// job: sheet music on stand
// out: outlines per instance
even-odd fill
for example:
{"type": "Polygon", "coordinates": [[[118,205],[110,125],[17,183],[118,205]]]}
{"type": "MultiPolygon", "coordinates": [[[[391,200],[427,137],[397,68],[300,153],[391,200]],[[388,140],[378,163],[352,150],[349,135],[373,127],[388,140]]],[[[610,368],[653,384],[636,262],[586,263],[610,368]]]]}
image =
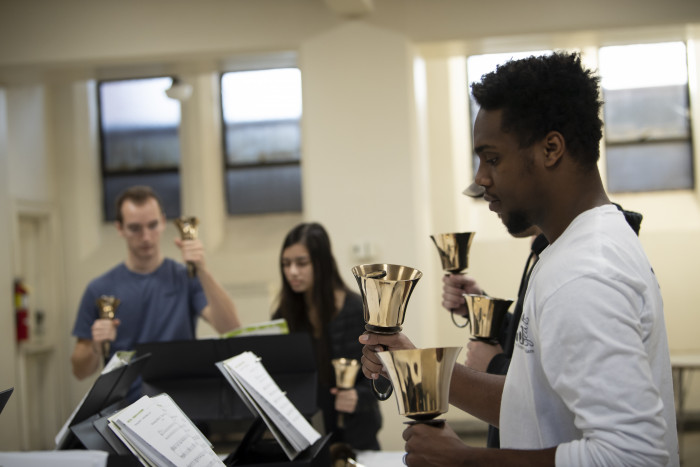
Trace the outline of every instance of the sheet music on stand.
{"type": "Polygon", "coordinates": [[[289,400],[272,378],[261,362],[260,358],[248,351],[215,364],[244,402],[251,412],[259,414],[290,460],[294,460],[300,453],[322,437],[289,400]]]}
{"type": "Polygon", "coordinates": [[[223,466],[224,464],[214,451],[211,444],[177,405],[166,393],[153,397],[145,396],[108,418],[108,426],[140,461],[147,466],[179,466],[198,467],[223,466]]]}

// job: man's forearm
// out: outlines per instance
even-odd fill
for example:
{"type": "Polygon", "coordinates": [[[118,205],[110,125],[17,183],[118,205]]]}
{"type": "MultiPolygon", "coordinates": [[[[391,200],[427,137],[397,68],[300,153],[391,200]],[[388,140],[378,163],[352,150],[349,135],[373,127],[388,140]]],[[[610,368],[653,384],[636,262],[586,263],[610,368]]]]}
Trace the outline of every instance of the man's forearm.
{"type": "Polygon", "coordinates": [[[456,407],[496,427],[499,425],[500,405],[505,380],[505,376],[489,374],[477,371],[460,364],[455,364],[450,386],[450,403],[456,407]]]}
{"type": "Polygon", "coordinates": [[[84,379],[95,373],[99,368],[102,357],[101,353],[95,348],[93,341],[82,339],[77,342],[71,358],[73,373],[79,380],[84,379]]]}
{"type": "Polygon", "coordinates": [[[210,273],[207,269],[201,268],[197,270],[197,274],[208,302],[208,310],[204,317],[220,334],[240,327],[240,322],[234,302],[229,295],[210,273]]]}

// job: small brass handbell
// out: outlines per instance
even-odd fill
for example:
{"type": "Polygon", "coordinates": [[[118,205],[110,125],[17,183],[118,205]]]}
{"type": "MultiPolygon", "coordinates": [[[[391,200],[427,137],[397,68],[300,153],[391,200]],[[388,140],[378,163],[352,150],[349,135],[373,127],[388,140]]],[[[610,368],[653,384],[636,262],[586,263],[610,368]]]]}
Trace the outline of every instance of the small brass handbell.
{"type": "MultiPolygon", "coordinates": [[[[99,311],[99,315],[100,319],[108,319],[113,320],[120,302],[120,300],[114,296],[102,295],[96,301],[99,311]]],[[[109,341],[102,342],[103,358],[107,359],[111,346],[109,341]]]]}
{"type": "MultiPolygon", "coordinates": [[[[469,253],[475,232],[458,232],[456,233],[441,233],[430,236],[437,249],[441,261],[442,269],[448,274],[460,274],[468,268],[469,253]]],[[[451,319],[456,326],[462,328],[467,326],[468,321],[461,325],[456,322],[454,316],[454,312],[451,312],[451,319]]]]}
{"type": "Polygon", "coordinates": [[[513,302],[512,300],[495,298],[483,295],[469,294],[464,294],[465,301],[469,312],[469,322],[471,325],[471,333],[475,339],[491,342],[496,341],[506,315],[510,306],[513,302]]]}
{"type": "Polygon", "coordinates": [[[354,388],[356,380],[360,367],[358,360],[345,358],[339,358],[330,360],[335,370],[336,386],[340,389],[350,389],[354,388]]]}
{"type": "MultiPolygon", "coordinates": [[[[363,302],[363,310],[366,330],[373,333],[382,334],[395,334],[401,331],[401,326],[404,320],[407,304],[412,292],[418,281],[422,276],[422,272],[410,267],[392,264],[366,264],[353,267],[352,272],[359,286],[363,302]]],[[[376,387],[376,382],[372,379],[372,386],[376,397],[380,400],[387,400],[391,395],[393,390],[390,385],[385,393],[380,392],[376,387]]]]}
{"type": "Polygon", "coordinates": [[[364,318],[367,331],[382,334],[394,334],[400,332],[405,316],[406,307],[414,287],[422,276],[422,272],[411,267],[391,264],[366,264],[353,267],[352,272],[359,286],[364,306],[364,318]]]}
{"type": "Polygon", "coordinates": [[[430,236],[438,250],[443,270],[448,273],[454,274],[458,274],[467,269],[469,253],[472,241],[475,234],[474,232],[460,232],[458,233],[443,233],[430,236]]]}
{"type": "MultiPolygon", "coordinates": [[[[197,217],[192,216],[188,217],[184,216],[174,220],[174,223],[180,231],[181,240],[192,240],[197,238],[199,221],[197,217]]],[[[187,266],[189,277],[194,277],[196,274],[196,267],[194,263],[188,261],[187,266]]]]}
{"type": "Polygon", "coordinates": [[[442,348],[409,349],[386,351],[377,353],[388,373],[393,386],[397,394],[397,402],[399,414],[418,422],[435,423],[434,418],[448,411],[449,405],[449,392],[453,368],[461,347],[444,347],[442,348]]]}
{"type": "MultiPolygon", "coordinates": [[[[360,367],[359,361],[355,359],[340,358],[330,360],[335,370],[336,387],[340,390],[348,390],[354,388],[360,367]]],[[[344,428],[344,418],[342,413],[338,413],[337,427],[344,428]]]]}

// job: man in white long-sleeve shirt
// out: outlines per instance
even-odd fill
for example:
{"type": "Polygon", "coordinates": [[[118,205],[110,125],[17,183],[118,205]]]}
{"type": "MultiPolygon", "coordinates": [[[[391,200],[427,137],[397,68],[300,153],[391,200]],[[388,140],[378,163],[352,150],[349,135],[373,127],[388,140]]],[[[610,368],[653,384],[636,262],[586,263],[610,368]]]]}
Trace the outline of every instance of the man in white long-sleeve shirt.
{"type": "Polygon", "coordinates": [[[575,218],[560,237],[542,253],[531,277],[516,341],[516,347],[504,387],[500,418],[502,447],[528,449],[559,445],[556,454],[557,465],[669,465],[669,455],[677,452],[677,442],[671,373],[661,297],[654,274],[635,235],[614,205],[608,204],[584,212],[575,218]]]}
{"type": "MultiPolygon", "coordinates": [[[[656,277],[639,241],[617,208],[607,198],[597,166],[602,133],[598,78],[582,67],[579,54],[557,53],[508,62],[471,87],[480,109],[474,126],[474,146],[481,162],[474,181],[485,189],[484,198],[512,235],[537,225],[551,244],[543,251],[529,281],[510,368],[506,376],[486,374],[456,364],[449,393],[452,404],[501,429],[501,449],[474,448],[464,445],[447,424],[437,427],[424,424],[409,426],[404,432],[407,465],[434,466],[456,465],[543,466],[679,466],[678,448],[670,362],[661,295],[656,277]]],[[[383,372],[376,351],[414,347],[404,334],[389,336],[366,334],[360,337],[363,348],[363,373],[372,379],[383,372]]]]}

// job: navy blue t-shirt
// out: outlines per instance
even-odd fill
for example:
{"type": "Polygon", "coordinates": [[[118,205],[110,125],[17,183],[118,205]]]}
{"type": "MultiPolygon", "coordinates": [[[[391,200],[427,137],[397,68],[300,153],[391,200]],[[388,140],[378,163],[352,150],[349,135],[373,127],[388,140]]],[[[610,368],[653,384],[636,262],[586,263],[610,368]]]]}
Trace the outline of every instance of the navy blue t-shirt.
{"type": "Polygon", "coordinates": [[[131,271],[122,263],[89,283],[82,298],[72,334],[77,338],[92,339],[91,328],[94,321],[99,318],[98,298],[103,295],[111,295],[121,300],[114,316],[122,322],[117,329],[117,338],[111,345],[109,358],[117,351],[134,349],[135,344],[139,343],[194,339],[197,319],[207,304],[206,298],[198,278],[189,278],[185,265],[166,258],[156,271],[148,274],[141,274],[131,271]]]}

